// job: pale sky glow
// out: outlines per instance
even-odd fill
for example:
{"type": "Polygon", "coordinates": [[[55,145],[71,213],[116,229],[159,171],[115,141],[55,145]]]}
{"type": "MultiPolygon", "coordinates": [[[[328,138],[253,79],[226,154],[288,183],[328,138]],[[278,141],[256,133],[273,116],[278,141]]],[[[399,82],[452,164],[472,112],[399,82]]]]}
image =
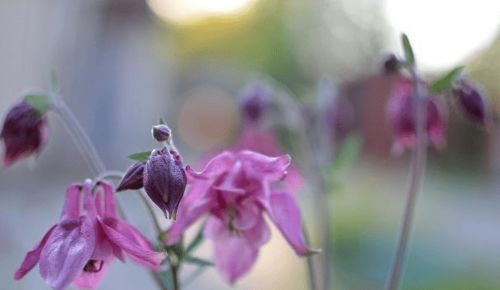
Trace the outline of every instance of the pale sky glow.
{"type": "Polygon", "coordinates": [[[426,70],[441,70],[449,68],[458,64],[468,57],[490,44],[498,33],[500,24],[500,0],[385,0],[387,20],[394,30],[396,35],[402,32],[407,33],[411,40],[420,65],[426,70]]]}
{"type": "Polygon", "coordinates": [[[152,10],[161,18],[167,21],[179,23],[188,23],[202,20],[207,17],[229,15],[239,13],[252,6],[257,0],[148,0],[148,3],[152,10]]]}

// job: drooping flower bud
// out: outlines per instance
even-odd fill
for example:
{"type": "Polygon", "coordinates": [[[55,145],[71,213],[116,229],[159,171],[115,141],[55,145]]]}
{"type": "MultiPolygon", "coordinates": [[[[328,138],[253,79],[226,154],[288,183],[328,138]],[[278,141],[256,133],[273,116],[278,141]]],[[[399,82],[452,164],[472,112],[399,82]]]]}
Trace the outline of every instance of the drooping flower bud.
{"type": "Polygon", "coordinates": [[[268,98],[266,90],[263,86],[259,85],[254,85],[244,90],[242,94],[240,104],[242,113],[246,121],[255,122],[259,121],[268,106],[268,98]]]}
{"type": "Polygon", "coordinates": [[[186,175],[181,162],[174,158],[167,148],[160,150],[153,150],[149,159],[146,163],[143,177],[144,189],[153,202],[163,211],[168,218],[175,218],[178,206],[181,200],[185,190],[187,181],[186,175]]]}
{"type": "Polygon", "coordinates": [[[127,170],[116,190],[117,192],[125,190],[135,190],[139,189],[143,187],[143,178],[144,172],[145,162],[137,162],[127,169],[127,170]]]}
{"type": "Polygon", "coordinates": [[[159,142],[164,142],[169,140],[171,135],[171,131],[169,127],[167,125],[163,124],[159,124],[152,127],[152,135],[155,140],[159,142]]]}
{"type": "Polygon", "coordinates": [[[456,99],[458,105],[461,109],[470,119],[479,123],[485,126],[486,120],[486,105],[485,100],[480,90],[469,81],[461,80],[456,87],[452,91],[456,99]]]}
{"type": "Polygon", "coordinates": [[[400,62],[397,57],[393,54],[392,53],[385,56],[385,57],[383,61],[383,69],[384,73],[390,75],[390,74],[394,74],[398,72],[401,66],[400,62]]]}
{"type": "Polygon", "coordinates": [[[4,121],[0,136],[4,143],[5,147],[4,161],[3,162],[5,167],[9,166],[16,161],[24,157],[26,157],[34,153],[38,153],[46,140],[47,122],[45,114],[41,114],[27,102],[23,100],[12,108],[9,111],[4,121]]]}
{"type": "MultiPolygon", "coordinates": [[[[389,121],[392,127],[395,138],[393,147],[393,151],[398,154],[402,153],[406,149],[413,149],[416,144],[416,119],[414,101],[412,95],[412,90],[411,81],[405,80],[396,84],[393,90],[393,94],[387,105],[387,113],[389,121]]],[[[425,98],[426,113],[425,128],[428,141],[437,149],[443,149],[446,145],[444,130],[447,117],[447,112],[443,103],[437,98],[431,96],[425,98]]]]}

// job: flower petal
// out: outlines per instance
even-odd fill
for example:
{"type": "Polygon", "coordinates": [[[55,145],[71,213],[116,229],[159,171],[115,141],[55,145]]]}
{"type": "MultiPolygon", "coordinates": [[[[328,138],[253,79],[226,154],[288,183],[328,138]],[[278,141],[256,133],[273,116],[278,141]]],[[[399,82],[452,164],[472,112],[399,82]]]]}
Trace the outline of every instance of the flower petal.
{"type": "Polygon", "coordinates": [[[205,230],[206,236],[212,239],[214,243],[215,251],[214,259],[216,268],[226,281],[232,284],[238,279],[249,271],[254,264],[258,255],[258,250],[249,243],[248,240],[243,237],[229,233],[222,222],[215,217],[211,217],[207,222],[205,230]]]}
{"type": "Polygon", "coordinates": [[[41,252],[52,232],[57,225],[53,225],[49,230],[32,250],[27,253],[21,265],[15,274],[14,279],[18,280],[24,277],[39,261],[41,252]]]}
{"type": "Polygon", "coordinates": [[[135,261],[140,264],[153,270],[157,270],[165,257],[164,253],[155,252],[151,244],[140,232],[130,225],[117,219],[111,218],[107,218],[100,222],[107,236],[113,243],[119,247],[135,261]]]}
{"type": "Polygon", "coordinates": [[[251,246],[252,246],[256,249],[258,249],[265,244],[270,240],[271,234],[270,230],[263,216],[261,216],[261,217],[258,221],[254,226],[254,227],[248,230],[243,232],[243,234],[251,246]]]}
{"type": "Polygon", "coordinates": [[[95,272],[89,272],[81,271],[75,278],[72,282],[73,285],[81,289],[93,289],[97,288],[105,275],[107,271],[108,266],[112,259],[111,259],[107,261],[104,261],[102,267],[99,271],[95,272]]]}
{"type": "Polygon", "coordinates": [[[47,242],[41,253],[40,260],[40,271],[41,275],[48,284],[56,290],[61,290],[68,286],[83,268],[94,252],[95,244],[95,231],[91,220],[84,217],[81,221],[76,219],[64,221],[56,227],[47,242]]]}
{"type": "Polygon", "coordinates": [[[277,157],[273,157],[267,156],[253,151],[245,150],[238,153],[237,157],[242,161],[246,172],[250,173],[255,176],[259,177],[263,177],[270,181],[277,181],[282,180],[286,176],[287,170],[291,162],[291,157],[288,155],[282,155],[277,157]]]}
{"type": "Polygon", "coordinates": [[[274,191],[270,197],[270,207],[271,211],[269,213],[270,217],[288,242],[290,244],[297,254],[302,256],[306,255],[310,252],[305,240],[305,238],[302,229],[302,223],[299,208],[292,196],[288,193],[274,191]]]}
{"type": "Polygon", "coordinates": [[[187,166],[186,170],[188,174],[195,178],[208,179],[218,176],[226,171],[230,169],[235,159],[234,154],[228,151],[225,151],[211,159],[205,166],[201,172],[196,172],[191,168],[187,166]]]}
{"type": "Polygon", "coordinates": [[[80,214],[80,196],[82,188],[82,184],[75,183],[71,185],[67,189],[66,193],[66,197],[63,209],[62,216],[62,217],[67,218],[78,218],[80,214]]]}
{"type": "Polygon", "coordinates": [[[185,230],[190,226],[201,216],[209,211],[213,205],[211,197],[207,195],[209,182],[200,180],[192,185],[180,203],[177,214],[177,218],[168,230],[166,243],[170,245],[176,243],[185,230]]]}

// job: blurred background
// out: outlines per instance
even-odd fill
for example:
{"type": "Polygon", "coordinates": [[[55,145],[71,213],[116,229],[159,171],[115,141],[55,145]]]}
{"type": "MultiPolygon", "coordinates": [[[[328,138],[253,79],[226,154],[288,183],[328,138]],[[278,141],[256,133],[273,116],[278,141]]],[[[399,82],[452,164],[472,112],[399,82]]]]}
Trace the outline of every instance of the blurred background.
{"type": "MultiPolygon", "coordinates": [[[[81,121],[109,168],[123,170],[131,163],[126,157],[130,153],[147,150],[155,145],[149,134],[150,126],[163,116],[174,130],[177,144],[187,163],[195,163],[205,154],[228,145],[238,138],[241,126],[237,99],[242,88],[250,82],[263,78],[288,88],[296,99],[306,102],[313,98],[319,80],[331,80],[353,105],[354,126],[362,141],[361,155],[345,174],[334,177],[338,184],[330,193],[334,249],[333,289],[365,290],[381,289],[388,271],[399,228],[406,190],[408,157],[393,158],[390,154],[391,136],[384,112],[392,78],[380,74],[381,55],[390,51],[400,52],[398,38],[404,30],[411,38],[420,68],[426,76],[433,77],[461,63],[483,88],[494,111],[500,109],[500,2],[495,0],[456,1],[450,0],[150,0],[46,0],[5,0],[0,2],[0,112],[1,116],[28,90],[46,90],[52,70],[57,73],[63,97],[81,121]]],[[[448,148],[442,152],[431,151],[424,187],[419,198],[416,221],[403,289],[476,290],[500,288],[500,137],[498,129],[486,131],[451,112],[447,130],[448,148]]],[[[87,167],[58,119],[51,117],[49,142],[40,157],[19,163],[0,174],[0,289],[48,289],[35,270],[20,282],[14,282],[12,276],[25,254],[58,218],[66,185],[90,176],[87,167]]],[[[255,268],[233,288],[265,290],[301,290],[307,287],[306,270],[303,260],[297,258],[280,235],[276,233],[262,251],[255,268]]],[[[114,263],[100,289],[155,289],[146,271],[132,263],[114,263]]],[[[154,231],[132,192],[119,196],[136,226],[152,238],[154,231]]],[[[212,268],[184,289],[230,289],[212,268]]],[[[305,188],[298,195],[306,222],[314,228],[312,194],[305,188]]],[[[212,254],[209,241],[198,252],[207,259],[212,254]]],[[[193,269],[185,268],[185,279],[193,269]]]]}

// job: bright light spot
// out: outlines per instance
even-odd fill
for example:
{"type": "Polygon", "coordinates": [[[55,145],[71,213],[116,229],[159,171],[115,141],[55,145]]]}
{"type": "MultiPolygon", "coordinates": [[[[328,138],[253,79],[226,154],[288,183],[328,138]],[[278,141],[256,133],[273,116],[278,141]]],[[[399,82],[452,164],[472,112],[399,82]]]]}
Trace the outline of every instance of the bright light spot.
{"type": "Polygon", "coordinates": [[[229,15],[239,13],[247,9],[258,0],[148,0],[148,3],[152,10],[160,17],[165,20],[180,23],[195,22],[208,17],[229,15]]]}
{"type": "Polygon", "coordinates": [[[500,1],[496,0],[402,0],[386,0],[386,11],[389,22],[398,33],[405,32],[410,38],[419,62],[424,68],[432,70],[441,70],[458,64],[471,55],[480,50],[492,42],[497,34],[500,23],[500,1]]]}

